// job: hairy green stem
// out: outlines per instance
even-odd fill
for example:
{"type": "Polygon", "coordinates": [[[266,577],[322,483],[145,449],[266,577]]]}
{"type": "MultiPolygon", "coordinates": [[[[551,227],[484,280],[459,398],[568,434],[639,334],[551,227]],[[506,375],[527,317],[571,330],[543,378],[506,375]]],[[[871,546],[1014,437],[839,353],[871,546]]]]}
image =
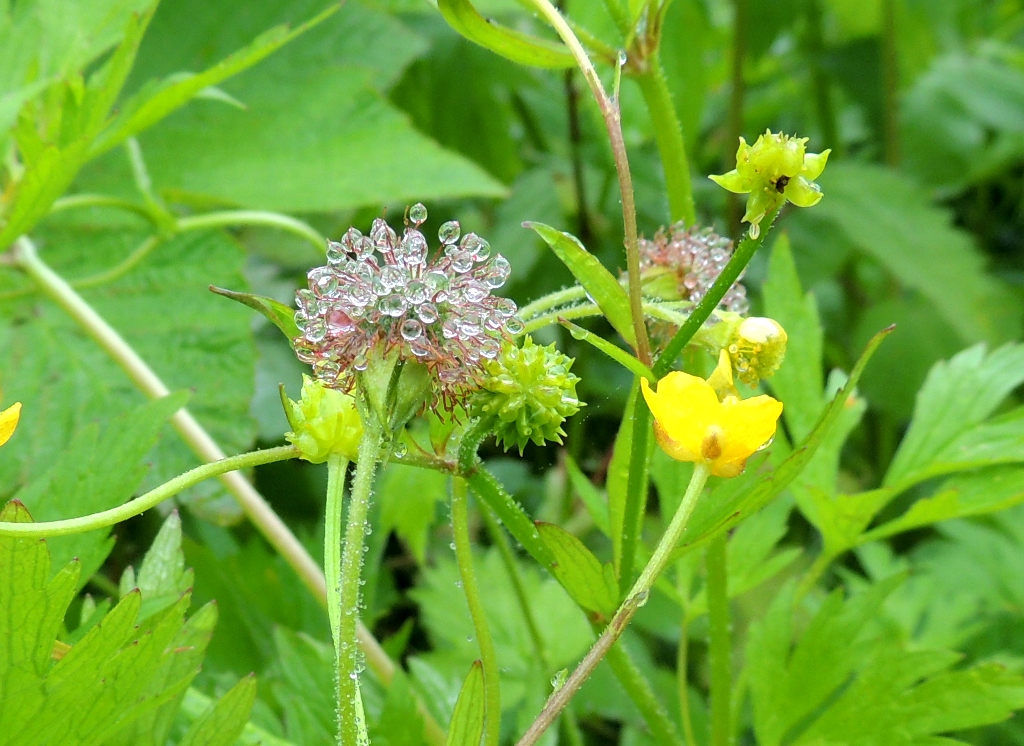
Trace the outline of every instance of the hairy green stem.
{"type": "Polygon", "coordinates": [[[473,566],[472,547],[468,522],[468,498],[466,480],[456,476],[453,480],[451,512],[456,556],[463,591],[468,605],[480,652],[483,673],[485,705],[484,716],[484,746],[498,746],[500,733],[501,707],[499,672],[496,652],[484,609],[473,566]]]}
{"type": "Polygon", "coordinates": [[[246,453],[225,458],[199,466],[176,477],[139,497],[114,508],[76,518],[30,523],[16,523],[0,522],[0,536],[34,536],[49,537],[75,534],[110,526],[138,515],[189,488],[209,478],[244,469],[298,457],[298,449],[289,445],[246,453]]]}
{"type": "MultiPolygon", "coordinates": [[[[23,235],[15,243],[13,255],[17,266],[33,279],[40,289],[55,302],[114,360],[141,392],[151,399],[162,398],[170,393],[166,385],[125,340],[62,278],[40,259],[31,240],[23,235]]],[[[228,472],[219,476],[224,487],[240,505],[249,519],[269,543],[285,560],[318,602],[326,606],[327,593],[323,570],[257,490],[238,472],[228,472]]],[[[221,461],[227,457],[217,443],[186,409],[181,409],[169,421],[193,452],[204,462],[221,461]]],[[[370,632],[360,622],[358,636],[368,664],[385,686],[389,685],[395,674],[397,667],[370,632]]],[[[446,734],[419,701],[418,708],[425,721],[425,733],[432,746],[443,746],[446,734]]]]}
{"type": "Polygon", "coordinates": [[[640,606],[644,604],[655,581],[668,562],[671,552],[679,542],[699,497],[710,474],[710,465],[700,461],[695,466],[689,485],[669,525],[640,576],[604,631],[562,687],[552,695],[535,721],[519,741],[517,746],[530,746],[536,743],[601,661],[611,650],[640,606]]]}
{"type": "Polygon", "coordinates": [[[711,670],[711,746],[727,746],[731,741],[731,693],[732,685],[730,615],[728,595],[727,552],[727,532],[722,532],[710,542],[706,553],[708,610],[709,616],[709,655],[711,670]]]}
{"type": "Polygon", "coordinates": [[[584,300],[587,296],[586,291],[581,285],[573,285],[543,296],[523,307],[519,312],[518,317],[526,322],[543,312],[553,308],[557,308],[567,304],[584,300]]]}
{"type": "Polygon", "coordinates": [[[338,628],[338,688],[339,746],[362,746],[365,742],[365,722],[359,690],[360,656],[356,631],[360,615],[361,570],[363,561],[366,523],[375,473],[383,440],[383,429],[375,417],[364,421],[364,433],[360,443],[347,514],[344,544],[341,556],[339,583],[339,598],[340,616],[338,628]]]}
{"type": "Polygon", "coordinates": [[[331,454],[327,460],[328,474],[325,515],[324,567],[327,590],[327,609],[336,652],[341,649],[340,629],[341,603],[340,597],[341,575],[341,551],[342,543],[341,528],[343,520],[343,497],[346,471],[349,461],[343,455],[331,454]]]}
{"type": "Polygon", "coordinates": [[[180,218],[177,222],[178,231],[185,231],[244,225],[272,227],[292,234],[306,240],[321,252],[326,250],[327,240],[309,224],[286,215],[267,211],[249,210],[230,210],[180,218]]]}
{"type": "Polygon", "coordinates": [[[640,713],[657,743],[661,746],[684,746],[673,722],[648,681],[622,645],[616,643],[607,651],[606,659],[616,678],[640,713]]]}
{"type": "Polygon", "coordinates": [[[685,739],[687,744],[696,744],[695,740],[690,703],[688,675],[689,664],[688,655],[689,650],[688,607],[690,599],[690,588],[683,562],[677,562],[677,590],[682,611],[680,622],[680,640],[677,652],[677,684],[679,699],[680,715],[685,739]]]}
{"type": "Polygon", "coordinates": [[[673,223],[682,220],[689,226],[696,224],[696,216],[689,165],[682,130],[659,57],[658,52],[654,50],[645,60],[647,67],[643,72],[634,76],[640,88],[650,114],[664,173],[671,220],[673,223]]]}
{"type": "Polygon", "coordinates": [[[651,362],[650,346],[643,315],[636,210],[632,180],[621,125],[621,114],[618,104],[609,98],[591,61],[573,31],[559,11],[547,0],[533,0],[536,7],[555,30],[571,52],[589,85],[605,121],[619,182],[625,232],[624,240],[629,278],[629,296],[638,358],[647,365],[651,362]]]}
{"type": "Polygon", "coordinates": [[[653,367],[654,373],[660,378],[670,371],[675,360],[704,323],[714,311],[728,290],[735,282],[770,232],[778,211],[776,210],[765,217],[762,221],[762,228],[757,238],[752,238],[746,234],[726,266],[705,295],[667,345],[653,367]]]}

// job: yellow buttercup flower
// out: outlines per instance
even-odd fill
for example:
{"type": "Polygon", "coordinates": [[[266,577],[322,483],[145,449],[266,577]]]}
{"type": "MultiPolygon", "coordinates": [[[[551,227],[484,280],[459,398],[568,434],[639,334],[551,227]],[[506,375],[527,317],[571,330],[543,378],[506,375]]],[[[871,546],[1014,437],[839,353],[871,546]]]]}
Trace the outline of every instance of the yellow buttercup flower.
{"type": "Polygon", "coordinates": [[[666,453],[676,460],[707,463],[713,476],[732,477],[742,473],[748,457],[771,441],[776,431],[776,424],[783,408],[782,403],[765,394],[744,400],[728,394],[720,401],[711,383],[701,378],[682,372],[671,372],[658,382],[655,393],[645,379],[641,381],[643,394],[655,419],[654,429],[657,441],[666,453]]]}
{"type": "Polygon", "coordinates": [[[769,129],[751,146],[741,137],[736,159],[737,165],[734,170],[722,175],[712,175],[708,177],[732,193],[749,193],[746,212],[742,219],[751,224],[750,233],[754,239],[759,235],[759,224],[766,214],[789,201],[800,207],[809,207],[818,203],[823,195],[814,180],[824,171],[830,149],[818,154],[806,153],[807,138],[794,138],[781,133],[773,134],[769,129]]]}
{"type": "Polygon", "coordinates": [[[22,406],[20,402],[13,405],[0,413],[0,446],[4,445],[12,436],[17,426],[20,417],[21,407],[22,406]]]}

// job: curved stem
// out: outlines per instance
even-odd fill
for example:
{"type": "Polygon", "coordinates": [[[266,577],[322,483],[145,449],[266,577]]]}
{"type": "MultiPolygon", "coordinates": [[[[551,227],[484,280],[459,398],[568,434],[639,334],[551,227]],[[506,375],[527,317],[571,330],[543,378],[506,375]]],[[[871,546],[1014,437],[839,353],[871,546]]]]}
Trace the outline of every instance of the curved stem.
{"type": "Polygon", "coordinates": [[[309,224],[286,215],[267,211],[245,210],[235,210],[209,213],[181,218],[176,222],[179,231],[184,231],[244,225],[256,225],[277,228],[307,240],[321,252],[326,250],[327,240],[309,224]]]}
{"type": "Polygon", "coordinates": [[[604,631],[560,690],[551,696],[539,716],[516,746],[531,746],[536,743],[618,639],[640,606],[644,604],[654,582],[667,563],[671,553],[679,541],[710,473],[710,465],[699,461],[695,466],[689,485],[670,524],[640,576],[604,631]]]}
{"type": "Polygon", "coordinates": [[[500,733],[501,706],[499,672],[497,658],[473,568],[472,549],[468,523],[468,501],[466,480],[456,476],[453,480],[451,511],[456,557],[463,590],[469,609],[479,647],[483,672],[485,705],[484,714],[484,746],[498,746],[500,733]]]}
{"type": "Polygon", "coordinates": [[[144,240],[131,254],[118,264],[104,271],[71,282],[72,286],[79,289],[92,287],[111,282],[125,275],[142,261],[165,240],[161,235],[153,235],[144,240]]]}
{"type": "MultiPolygon", "coordinates": [[[[121,368],[138,389],[151,399],[161,398],[170,393],[165,384],[125,340],[62,278],[40,259],[31,240],[23,235],[15,244],[13,255],[17,265],[33,279],[39,288],[63,309],[121,368]]],[[[256,528],[289,565],[318,602],[326,606],[326,586],[323,570],[263,497],[243,476],[234,471],[219,476],[224,487],[236,500],[256,528]]],[[[226,458],[221,448],[185,408],[171,417],[171,423],[185,442],[203,462],[212,462],[226,458]]],[[[356,630],[368,665],[386,686],[390,684],[398,668],[371,633],[360,623],[356,630]]],[[[425,734],[432,746],[439,746],[445,742],[445,733],[418,699],[417,708],[425,722],[425,734]]]]}
{"type": "Polygon", "coordinates": [[[664,172],[671,219],[673,223],[683,221],[689,226],[696,224],[696,216],[689,165],[681,126],[672,99],[658,53],[654,51],[646,59],[647,69],[635,77],[643,95],[652,120],[656,140],[664,172]]]}
{"type": "Polygon", "coordinates": [[[30,536],[51,537],[80,533],[114,525],[144,512],[187,489],[207,479],[230,472],[298,457],[298,449],[289,445],[252,452],[224,458],[195,468],[178,476],[137,498],[111,509],[76,518],[30,523],[16,523],[0,522],[0,536],[30,536]]]}
{"type": "Polygon", "coordinates": [[[51,214],[67,210],[94,207],[108,207],[134,213],[151,221],[153,217],[150,209],[145,205],[121,198],[99,194],[78,194],[61,198],[55,201],[50,208],[51,214]]]}
{"type": "Polygon", "coordinates": [[[365,743],[365,722],[359,690],[360,657],[356,632],[360,614],[360,585],[366,522],[375,473],[383,437],[382,426],[373,418],[368,418],[364,423],[364,433],[360,444],[349,504],[344,544],[340,562],[339,585],[338,660],[338,707],[339,745],[354,746],[365,743]]]}
{"type": "Polygon", "coordinates": [[[709,543],[706,556],[709,623],[709,655],[711,670],[711,746],[728,746],[731,740],[731,691],[732,687],[730,617],[728,594],[727,553],[727,532],[722,532],[709,543]]]}
{"type": "Polygon", "coordinates": [[[609,98],[591,61],[573,31],[559,11],[547,0],[533,0],[538,10],[553,27],[573,55],[594,95],[606,124],[619,182],[625,233],[624,239],[629,277],[629,294],[632,317],[637,343],[637,354],[641,361],[649,365],[651,361],[650,347],[642,311],[642,303],[636,210],[632,181],[621,125],[620,111],[617,104],[609,98]]]}

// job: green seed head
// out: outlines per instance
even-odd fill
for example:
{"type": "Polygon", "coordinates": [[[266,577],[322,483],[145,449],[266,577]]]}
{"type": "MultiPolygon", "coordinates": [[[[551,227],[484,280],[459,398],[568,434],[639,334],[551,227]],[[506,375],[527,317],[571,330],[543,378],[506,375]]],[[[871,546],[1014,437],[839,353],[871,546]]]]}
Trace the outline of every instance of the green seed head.
{"type": "Polygon", "coordinates": [[[304,375],[300,399],[297,403],[285,396],[282,387],[282,401],[292,431],[285,434],[286,440],[299,449],[301,458],[313,463],[323,463],[332,454],[341,455],[350,460],[355,460],[363,430],[362,422],[353,397],[338,390],[326,387],[322,382],[304,375]]]}
{"type": "Polygon", "coordinates": [[[529,440],[540,446],[546,441],[562,442],[564,421],[584,406],[576,396],[576,385],[580,379],[570,372],[573,360],[556,349],[554,344],[543,346],[534,343],[531,337],[526,336],[521,347],[506,343],[497,359],[486,362],[481,389],[473,397],[472,410],[473,415],[494,419],[496,440],[507,450],[515,446],[522,452],[529,440]]]}

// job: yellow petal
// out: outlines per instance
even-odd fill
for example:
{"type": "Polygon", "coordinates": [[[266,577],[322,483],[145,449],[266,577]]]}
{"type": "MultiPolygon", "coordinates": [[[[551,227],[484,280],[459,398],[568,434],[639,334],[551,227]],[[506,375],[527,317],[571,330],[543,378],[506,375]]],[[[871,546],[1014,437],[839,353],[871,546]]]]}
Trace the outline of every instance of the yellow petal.
{"type": "Polygon", "coordinates": [[[641,382],[644,396],[665,437],[677,444],[676,449],[699,455],[701,443],[709,427],[717,423],[720,406],[717,396],[712,388],[704,379],[675,370],[659,380],[657,393],[653,392],[645,380],[641,382]]]}
{"type": "Polygon", "coordinates": [[[19,421],[22,403],[16,403],[12,406],[0,413],[0,446],[6,443],[13,434],[19,421]]]}
{"type": "Polygon", "coordinates": [[[828,149],[819,154],[807,154],[804,159],[801,175],[807,179],[812,181],[818,178],[825,168],[831,150],[828,149]]]}
{"type": "Polygon", "coordinates": [[[751,187],[745,178],[738,170],[734,170],[722,175],[709,175],[710,179],[732,193],[747,193],[751,191],[751,187]]]}
{"type": "Polygon", "coordinates": [[[721,424],[726,434],[720,462],[741,464],[755,452],[771,440],[775,433],[778,419],[783,409],[782,403],[770,396],[763,395],[740,401],[730,396],[722,403],[721,424]]]}

